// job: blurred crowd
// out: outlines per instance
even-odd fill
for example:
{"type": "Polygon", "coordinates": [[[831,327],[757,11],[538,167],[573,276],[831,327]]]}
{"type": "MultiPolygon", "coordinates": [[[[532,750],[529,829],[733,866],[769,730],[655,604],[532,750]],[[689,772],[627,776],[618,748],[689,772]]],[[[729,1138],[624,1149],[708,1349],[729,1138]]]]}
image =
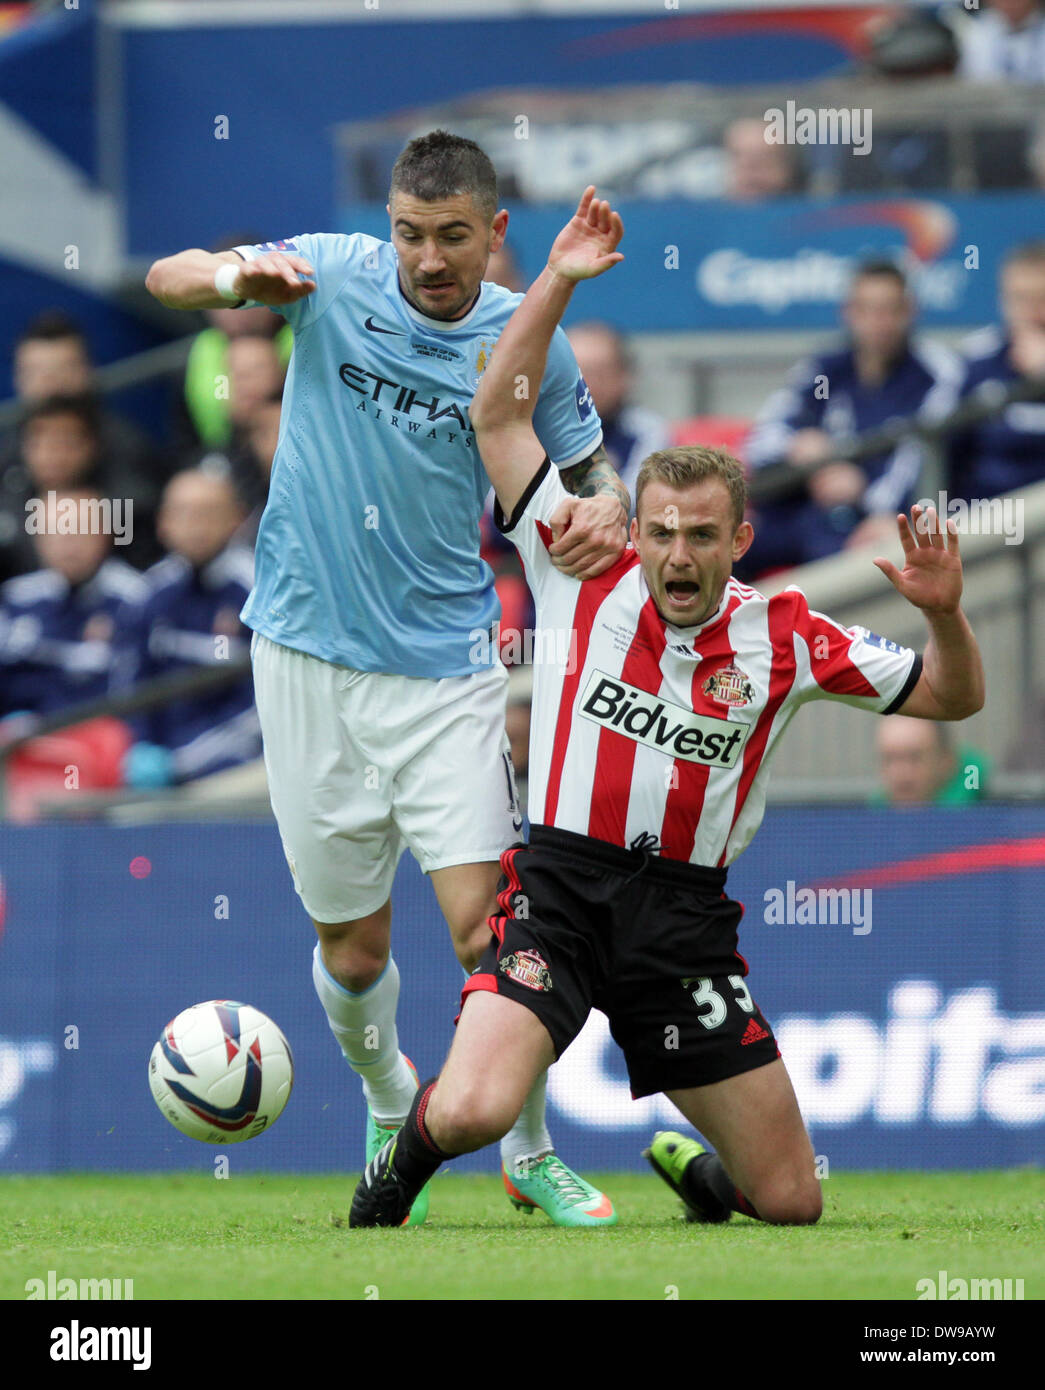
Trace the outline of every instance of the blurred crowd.
{"type": "MultiPolygon", "coordinates": [[[[252,552],[279,434],[282,384],[291,346],[287,327],[266,309],[209,310],[176,392],[167,446],[161,449],[107,407],[92,388],[92,364],[83,328],[60,314],[46,312],[24,328],[14,352],[14,381],[22,408],[18,425],[0,445],[0,716],[9,727],[21,716],[48,713],[185,668],[246,658],[250,635],[237,616],[252,583],[252,552]],[[127,512],[85,530],[62,517],[112,505],[119,498],[127,512]],[[31,498],[41,499],[35,527],[26,519],[31,498]]],[[[958,352],[917,333],[917,308],[902,269],[888,261],[871,261],[858,267],[843,305],[838,345],[797,364],[738,436],[714,438],[715,421],[663,419],[639,400],[628,342],[610,323],[587,321],[569,327],[568,336],[603,422],[605,448],[630,492],[642,458],[659,448],[695,439],[733,447],[753,479],[771,467],[791,491],[751,510],[757,540],[737,571],[747,581],[856,547],[882,547],[894,536],[896,512],[917,500],[922,448],[911,439],[857,463],[832,457],[834,443],[899,418],[943,419],[983,383],[1045,379],[1045,241],[1014,246],[1001,270],[998,323],[976,333],[958,352]]],[[[262,745],[248,677],[211,694],[182,699],[127,719],[128,736],[109,784],[142,789],[181,783],[259,757],[262,745]]],[[[1045,479],[1045,404],[1012,411],[945,437],[941,483],[950,499],[996,498],[1045,479]]],[[[504,659],[526,649],[517,636],[533,624],[532,602],[514,550],[497,534],[488,508],[481,541],[501,598],[504,659]]],[[[528,700],[526,676],[515,673],[509,720],[520,774],[525,777],[528,700]]],[[[492,261],[488,276],[519,289],[510,252],[492,261]]]]}
{"type": "MultiPolygon", "coordinates": [[[[14,379],[22,410],[17,427],[0,446],[0,719],[48,713],[182,668],[246,658],[250,636],[237,617],[252,583],[252,552],[279,434],[282,383],[290,348],[287,327],[265,309],[218,310],[195,339],[176,398],[167,448],[158,448],[94,394],[88,345],[79,324],[47,312],[25,327],[15,348],[14,379]],[[112,505],[122,499],[105,524],[82,529],[62,517],[112,505]],[[32,498],[41,499],[36,526],[27,521],[32,498]]],[[[602,420],[607,453],[631,492],[642,458],[658,449],[697,438],[734,447],[754,480],[763,468],[785,475],[787,495],[751,508],[757,540],[737,571],[746,581],[855,547],[882,546],[894,536],[896,512],[917,500],[922,448],[910,438],[858,463],[832,457],[834,443],[899,418],[943,419],[983,383],[1045,379],[1045,241],[1014,246],[1002,266],[998,324],[977,332],[958,353],[917,334],[917,308],[901,268],[881,260],[859,266],[844,302],[839,344],[795,366],[739,438],[712,438],[714,422],[663,419],[639,401],[628,343],[610,323],[576,323],[567,333],[602,420]]],[[[260,736],[248,678],[208,695],[183,699],[127,720],[131,735],[112,784],[146,788],[183,782],[261,756],[260,736]]],[[[941,482],[950,500],[997,497],[1045,479],[1045,404],[1008,412],[946,437],[941,482]]],[[[502,605],[502,640],[506,662],[525,647],[516,636],[533,624],[532,602],[515,553],[498,534],[486,512],[482,552],[493,570],[502,605]]],[[[528,692],[517,675],[510,718],[519,770],[525,775],[528,692]]],[[[510,255],[502,252],[488,274],[517,287],[510,255]]]]}
{"type": "MultiPolygon", "coordinates": [[[[687,167],[672,167],[670,173],[693,196],[720,196],[741,204],[828,189],[844,193],[907,192],[952,188],[1045,190],[1045,114],[1026,120],[1015,117],[972,122],[965,138],[957,142],[949,138],[947,119],[893,119],[875,130],[873,143],[860,158],[847,158],[839,146],[766,143],[761,110],[734,119],[725,126],[719,145],[691,151],[687,167]]],[[[1016,85],[1031,89],[1045,83],[1045,3],[1041,0],[951,0],[935,9],[895,10],[873,21],[862,74],[900,84],[913,78],[952,76],[971,87],[1016,85]]]]}
{"type": "MultiPolygon", "coordinates": [[[[89,346],[82,326],[56,312],[44,312],[22,330],[14,350],[13,379],[21,408],[17,425],[0,444],[0,725],[8,737],[31,732],[36,719],[191,668],[247,662],[250,634],[238,617],[253,581],[253,549],[278,437],[283,379],[291,348],[289,329],[266,309],[214,310],[193,343],[183,380],[176,391],[165,444],[159,446],[107,406],[94,388],[89,346]]],[[[77,766],[93,787],[145,790],[180,784],[261,757],[261,737],[249,674],[217,688],[114,719],[92,720],[50,746],[40,739],[14,758],[46,784],[47,761],[77,766]]]]}
{"type": "MultiPolygon", "coordinates": [[[[971,335],[957,352],[917,332],[917,307],[902,269],[889,261],[868,261],[856,270],[843,305],[838,345],[796,364],[738,438],[737,422],[712,419],[666,420],[637,401],[627,342],[607,323],[581,323],[567,332],[603,423],[607,452],[631,492],[640,461],[650,452],[674,443],[702,442],[731,448],[744,463],[754,488],[762,471],[772,469],[788,491],[776,500],[751,505],[756,540],[735,571],[746,582],[859,547],[878,553],[896,543],[896,515],[920,499],[926,448],[910,437],[857,463],[832,456],[838,443],[903,418],[933,424],[947,418],[984,385],[1045,384],[1045,240],[1014,245],[1000,272],[998,322],[971,335]]],[[[939,458],[939,483],[949,502],[1001,497],[1045,480],[1045,394],[1042,399],[1001,412],[982,422],[944,435],[939,458]]],[[[529,596],[513,553],[488,525],[485,553],[497,572],[504,605],[502,641],[532,621],[529,596]]],[[[1007,762],[1018,771],[1027,768],[1028,746],[1022,738],[1007,762]]],[[[967,799],[983,794],[979,780],[967,799]]]]}
{"type": "MultiPolygon", "coordinates": [[[[0,440],[0,738],[30,730],[34,719],[189,668],[247,660],[250,636],[238,616],[252,582],[252,554],[279,435],[282,386],[292,347],[290,327],[265,308],[208,310],[175,389],[162,445],[111,409],[96,389],[86,327],[57,312],[44,312],[22,328],[13,355],[18,421],[0,440]]],[[[631,346],[613,324],[593,321],[572,324],[567,333],[603,423],[605,448],[630,492],[643,457],[674,443],[701,442],[731,448],[746,466],[757,498],[750,511],[757,539],[737,571],[746,582],[857,547],[881,547],[895,536],[895,513],[918,499],[926,459],[912,437],[858,462],[838,457],[839,442],[903,418],[940,422],[986,383],[1033,386],[1045,380],[1045,239],[1014,244],[1001,268],[996,319],[956,350],[920,333],[917,303],[900,264],[871,260],[857,267],[841,309],[837,343],[795,366],[746,421],[662,418],[641,401],[631,346]],[[776,478],[772,500],[758,500],[760,479],[776,478]]],[[[183,783],[259,758],[262,744],[248,675],[207,693],[179,698],[158,708],[84,726],[80,751],[96,786],[147,789],[183,783]]],[[[915,11],[890,23],[875,39],[878,64],[887,73],[956,71],[970,82],[1045,83],[1045,9],[1035,0],[993,0],[974,15],[915,11]]],[[[946,435],[939,461],[939,483],[951,501],[994,498],[1045,480],[1045,403],[1039,400],[946,435]]],[[[740,204],[801,192],[810,185],[809,151],[767,142],[761,118],[733,120],[723,135],[718,193],[740,204]]],[[[968,799],[983,789],[956,786],[974,754],[887,720],[880,757],[886,800],[968,799]]],[[[488,508],[481,543],[500,595],[505,663],[526,646],[516,638],[533,624],[532,602],[514,550],[498,535],[488,508]]],[[[1045,189],[1045,117],[1019,133],[1016,182],[1045,189]]],[[[508,720],[516,765],[525,781],[530,672],[513,672],[508,720]]],[[[888,162],[911,157],[890,136],[873,161],[853,160],[867,178],[898,177],[888,162]]],[[[508,247],[491,259],[486,278],[518,291],[525,288],[508,247]]],[[[69,763],[69,747],[62,743],[52,760],[69,763]]],[[[254,239],[243,235],[213,249],[254,239]]]]}

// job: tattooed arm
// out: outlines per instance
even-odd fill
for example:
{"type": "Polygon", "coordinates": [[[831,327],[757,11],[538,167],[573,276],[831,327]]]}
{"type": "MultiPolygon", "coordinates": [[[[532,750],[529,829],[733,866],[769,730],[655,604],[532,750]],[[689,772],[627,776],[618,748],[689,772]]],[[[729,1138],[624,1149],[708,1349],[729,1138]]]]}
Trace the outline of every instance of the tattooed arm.
{"type": "Polygon", "coordinates": [[[588,458],[570,467],[560,470],[560,476],[563,484],[575,497],[584,498],[606,495],[617,499],[626,513],[630,511],[630,498],[627,490],[610,463],[605,448],[601,444],[588,458]]]}
{"type": "Polygon", "coordinates": [[[629,494],[610,463],[601,443],[589,458],[560,472],[561,481],[574,497],[564,500],[551,519],[553,541],[549,553],[557,567],[565,573],[586,579],[595,577],[615,563],[624,549],[627,539],[627,524],[630,505],[629,494]]]}

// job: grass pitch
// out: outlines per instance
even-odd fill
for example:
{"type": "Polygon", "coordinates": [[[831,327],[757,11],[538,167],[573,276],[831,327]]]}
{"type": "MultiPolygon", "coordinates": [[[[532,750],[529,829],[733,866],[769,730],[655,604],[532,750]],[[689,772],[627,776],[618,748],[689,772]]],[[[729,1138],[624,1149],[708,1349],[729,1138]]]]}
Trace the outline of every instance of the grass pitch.
{"type": "Polygon", "coordinates": [[[421,1229],[352,1231],[346,1222],[356,1176],[243,1176],[220,1180],[200,1175],[8,1177],[0,1179],[0,1299],[25,1300],[27,1280],[48,1277],[133,1279],[134,1299],[649,1299],[915,1299],[917,1280],[946,1270],[951,1278],[1024,1278],[1027,1301],[1045,1294],[1045,1171],[1027,1169],[1004,1172],[841,1174],[825,1182],[825,1215],[816,1228],[772,1228],[737,1216],[725,1227],[687,1225],[676,1198],[653,1174],[586,1174],[612,1195],[621,1217],[616,1229],[558,1230],[539,1212],[526,1217],[510,1207],[496,1178],[440,1174],[434,1181],[429,1222],[421,1229]]]}

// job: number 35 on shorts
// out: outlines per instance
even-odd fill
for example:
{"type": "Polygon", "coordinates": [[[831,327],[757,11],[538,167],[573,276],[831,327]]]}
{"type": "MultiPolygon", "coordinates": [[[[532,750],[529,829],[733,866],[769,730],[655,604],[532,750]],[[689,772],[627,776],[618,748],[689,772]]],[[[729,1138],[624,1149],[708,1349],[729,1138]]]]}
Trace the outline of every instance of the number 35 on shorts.
{"type": "MultiPolygon", "coordinates": [[[[689,977],[682,980],[683,987],[690,990],[694,1003],[708,1011],[698,1014],[700,1023],[707,1029],[711,1030],[721,1025],[727,1017],[727,1004],[722,994],[712,987],[714,982],[710,977],[689,977]]],[[[735,1002],[743,1012],[750,1014],[755,1011],[755,1005],[743,977],[739,975],[731,975],[726,978],[734,993],[735,1002]]]]}

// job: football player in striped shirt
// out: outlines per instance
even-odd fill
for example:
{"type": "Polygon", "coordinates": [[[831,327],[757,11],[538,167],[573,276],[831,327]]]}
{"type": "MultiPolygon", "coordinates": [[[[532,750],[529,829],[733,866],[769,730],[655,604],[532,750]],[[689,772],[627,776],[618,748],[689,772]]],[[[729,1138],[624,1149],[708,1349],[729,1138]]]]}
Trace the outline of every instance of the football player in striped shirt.
{"type": "Polygon", "coordinates": [[[648,1156],[697,1220],[722,1221],[735,1210],[771,1223],[811,1224],[822,1212],[812,1148],[770,1026],[754,1002],[736,941],[742,906],[724,895],[727,867],[751,840],[764,813],[766,762],[794,711],[807,700],[830,697],[871,711],[937,719],[964,719],[983,705],[983,670],[976,641],[960,606],[962,570],[953,522],[943,532],[934,513],[898,518],[905,567],[875,561],[900,594],[924,612],[930,633],[923,655],[813,611],[795,588],[768,599],[731,578],[731,567],[751,542],[741,468],[727,455],[708,449],[672,449],[649,456],[639,473],[632,545],[608,571],[587,581],[564,576],[550,563],[550,523],[562,489],[531,427],[524,383],[541,380],[546,346],[578,280],[601,274],[619,261],[620,219],[589,188],[550,252],[549,262],[503,333],[470,411],[499,504],[498,521],[523,556],[536,604],[538,636],[546,659],[536,666],[530,758],[531,843],[507,850],[490,944],[465,987],[457,1034],[440,1077],[421,1085],[406,1123],[367,1167],[352,1203],[351,1225],[402,1225],[412,1198],[445,1159],[492,1142],[510,1126],[534,1077],[564,1051],[595,1006],[604,1011],[626,1061],[635,1098],[663,1091],[716,1151],[678,1134],[658,1134],[648,1156]]]}

